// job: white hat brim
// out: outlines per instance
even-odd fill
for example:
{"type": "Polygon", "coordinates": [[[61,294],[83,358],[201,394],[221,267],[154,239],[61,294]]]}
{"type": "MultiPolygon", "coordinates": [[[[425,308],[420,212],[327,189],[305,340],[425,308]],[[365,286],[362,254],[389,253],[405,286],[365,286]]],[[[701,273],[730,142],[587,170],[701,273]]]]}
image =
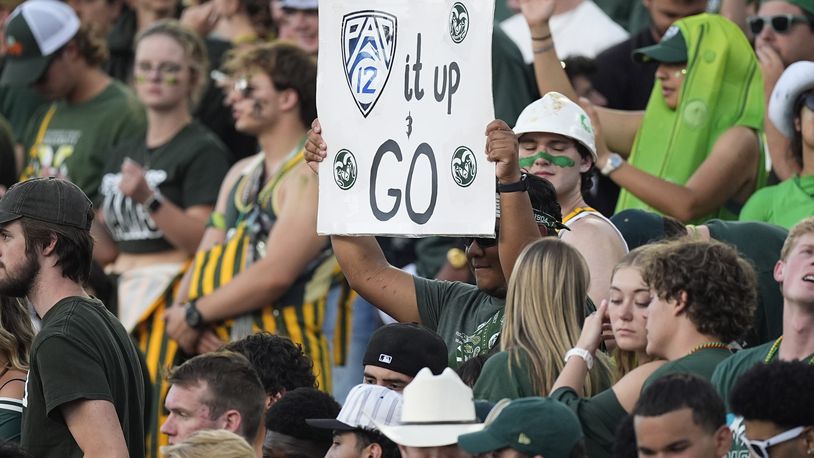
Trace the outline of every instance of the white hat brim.
{"type": "Polygon", "coordinates": [[[421,425],[399,425],[389,426],[377,424],[377,428],[387,437],[397,444],[412,447],[438,447],[456,444],[460,435],[475,432],[481,431],[485,425],[481,423],[475,424],[443,424],[421,425]]]}
{"type": "Polygon", "coordinates": [[[797,114],[793,111],[795,103],[802,93],[814,87],[814,62],[800,61],[792,64],[783,72],[772,93],[768,109],[769,118],[778,130],[787,138],[793,138],[795,134],[794,120],[797,114]]]}

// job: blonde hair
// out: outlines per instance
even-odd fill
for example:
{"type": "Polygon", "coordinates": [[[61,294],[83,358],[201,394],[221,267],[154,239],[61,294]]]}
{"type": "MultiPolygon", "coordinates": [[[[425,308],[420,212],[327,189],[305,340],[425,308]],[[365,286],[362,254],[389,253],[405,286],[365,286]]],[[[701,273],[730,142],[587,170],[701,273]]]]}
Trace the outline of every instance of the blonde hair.
{"type": "Polygon", "coordinates": [[[161,454],[166,458],[208,458],[212,457],[225,458],[255,458],[255,452],[245,439],[227,430],[221,429],[217,430],[202,430],[195,433],[181,443],[162,447],[161,454]]]}
{"type": "MultiPolygon", "coordinates": [[[[637,352],[623,350],[617,346],[611,353],[611,357],[615,363],[614,368],[614,380],[617,381],[634,369],[639,366],[640,362],[638,359],[637,352]]],[[[620,260],[613,269],[611,279],[615,276],[618,270],[625,268],[633,268],[641,271],[644,264],[647,252],[653,245],[643,245],[631,251],[620,260]]]]}
{"type": "MultiPolygon", "coordinates": [[[[527,355],[532,386],[541,396],[546,396],[564,366],[563,355],[577,343],[584,318],[589,280],[589,270],[583,257],[573,247],[555,238],[545,238],[526,247],[517,259],[508,287],[505,310],[505,316],[501,333],[501,349],[510,353],[509,364],[521,365],[521,352],[527,355]]],[[[585,389],[586,395],[593,395],[606,388],[610,373],[607,357],[597,352],[596,363],[586,379],[585,389]]]]}
{"type": "Polygon", "coordinates": [[[799,239],[803,236],[810,233],[814,233],[814,216],[809,216],[799,222],[791,228],[781,250],[780,256],[780,260],[785,261],[799,239]]]}
{"type": "Polygon", "coordinates": [[[137,34],[134,41],[133,49],[137,48],[141,41],[147,37],[155,35],[162,35],[171,38],[183,49],[185,58],[190,68],[191,74],[190,83],[191,87],[189,97],[189,110],[194,109],[202,97],[208,82],[209,60],[205,44],[198,34],[174,19],[164,19],[155,22],[137,34]]]}
{"type": "Polygon", "coordinates": [[[0,352],[8,359],[10,368],[22,371],[27,371],[29,367],[29,353],[34,337],[34,332],[29,313],[27,308],[21,300],[5,296],[0,296],[0,352]]]}

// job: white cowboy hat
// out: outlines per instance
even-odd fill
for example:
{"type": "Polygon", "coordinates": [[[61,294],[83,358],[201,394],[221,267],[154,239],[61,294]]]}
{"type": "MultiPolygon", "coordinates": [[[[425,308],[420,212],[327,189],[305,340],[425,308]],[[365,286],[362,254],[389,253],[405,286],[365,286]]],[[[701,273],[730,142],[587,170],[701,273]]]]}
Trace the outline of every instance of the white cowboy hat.
{"type": "Polygon", "coordinates": [[[793,138],[795,133],[794,120],[797,113],[794,112],[795,104],[802,93],[814,88],[814,62],[806,61],[800,61],[792,64],[784,71],[776,84],[771,96],[768,109],[769,118],[778,130],[787,138],[793,138]]]}
{"type": "Polygon", "coordinates": [[[401,422],[398,426],[389,426],[376,422],[377,429],[394,442],[403,446],[416,447],[437,447],[456,444],[459,435],[482,430],[484,425],[477,420],[472,389],[464,384],[452,369],[447,368],[438,376],[434,376],[428,368],[423,368],[403,391],[403,400],[401,422]]]}

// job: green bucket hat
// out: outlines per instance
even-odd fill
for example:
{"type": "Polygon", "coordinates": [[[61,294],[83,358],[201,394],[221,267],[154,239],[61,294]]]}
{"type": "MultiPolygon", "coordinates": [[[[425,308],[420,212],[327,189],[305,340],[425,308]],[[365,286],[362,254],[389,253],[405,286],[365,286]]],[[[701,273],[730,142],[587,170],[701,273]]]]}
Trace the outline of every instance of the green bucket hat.
{"type": "Polygon", "coordinates": [[[653,61],[664,63],[680,63],[688,61],[688,53],[686,43],[682,33],[677,26],[671,26],[665,33],[659,43],[634,50],[632,57],[636,61],[641,63],[653,61]]]}
{"type": "Polygon", "coordinates": [[[51,0],[30,0],[21,4],[11,13],[5,27],[5,41],[6,61],[0,81],[2,85],[30,85],[40,78],[57,52],[79,31],[80,21],[73,9],[63,2],[51,0]]]}
{"type": "MultiPolygon", "coordinates": [[[[458,439],[458,445],[470,454],[479,454],[509,448],[531,456],[541,455],[547,458],[568,458],[577,442],[582,439],[583,435],[579,421],[573,412],[567,406],[548,398],[530,397],[513,400],[500,410],[491,422],[488,418],[484,429],[478,432],[460,435],[458,439]]],[[[500,409],[500,402],[494,409],[500,409]]]]}

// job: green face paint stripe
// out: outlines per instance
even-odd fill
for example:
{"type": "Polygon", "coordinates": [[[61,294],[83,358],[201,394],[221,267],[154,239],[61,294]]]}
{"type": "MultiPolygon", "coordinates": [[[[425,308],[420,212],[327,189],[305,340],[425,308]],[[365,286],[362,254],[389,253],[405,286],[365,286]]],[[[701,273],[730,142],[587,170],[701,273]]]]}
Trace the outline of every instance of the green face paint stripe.
{"type": "Polygon", "coordinates": [[[537,159],[543,159],[561,168],[568,168],[573,167],[577,164],[573,160],[565,156],[554,156],[545,151],[540,151],[536,154],[519,160],[520,167],[525,168],[531,167],[537,159]]]}

